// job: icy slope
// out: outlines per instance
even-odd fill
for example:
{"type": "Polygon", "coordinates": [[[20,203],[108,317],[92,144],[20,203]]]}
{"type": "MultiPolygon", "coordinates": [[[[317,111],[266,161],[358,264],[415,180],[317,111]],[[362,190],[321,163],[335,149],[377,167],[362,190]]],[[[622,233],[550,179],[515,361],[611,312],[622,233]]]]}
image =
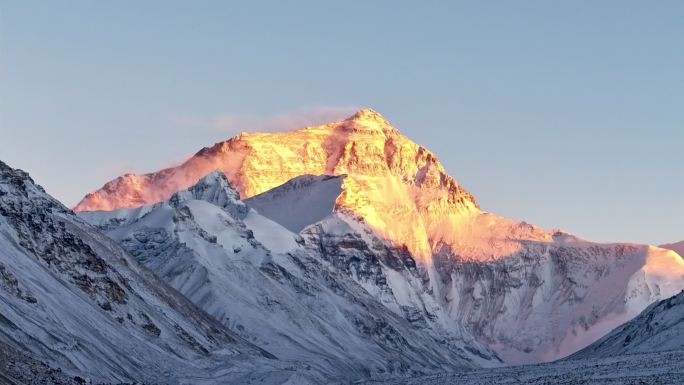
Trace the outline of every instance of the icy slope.
{"type": "Polygon", "coordinates": [[[269,354],[234,335],[140,265],[109,238],[77,217],[69,210],[48,195],[22,171],[12,169],[0,161],[0,343],[9,345],[67,373],[109,382],[130,381],[181,383],[249,382],[250,377],[263,381],[282,382],[293,374],[282,374],[269,354]]]}
{"type": "Polygon", "coordinates": [[[335,203],[342,191],[341,185],[343,176],[320,176],[304,175],[296,177],[275,189],[266,193],[260,194],[245,200],[246,205],[258,211],[256,212],[275,221],[296,234],[308,225],[319,221],[332,214],[335,207],[335,203]]]}
{"type": "Polygon", "coordinates": [[[573,355],[572,359],[607,357],[639,353],[650,353],[676,350],[684,352],[684,291],[672,297],[653,304],[632,320],[622,325],[588,347],[573,355]]]}
{"type": "MultiPolygon", "coordinates": [[[[214,199],[215,194],[198,194],[195,186],[174,195],[167,201],[134,209],[123,209],[110,212],[83,212],[79,215],[103,229],[143,263],[198,305],[235,331],[283,359],[303,361],[333,378],[343,381],[372,377],[402,376],[499,364],[498,360],[462,328],[456,328],[459,332],[443,333],[414,324],[392,312],[370,295],[348,275],[302,246],[301,237],[253,211],[244,215],[242,201],[214,199]],[[267,234],[266,242],[259,242],[267,234]]],[[[222,173],[215,172],[202,179],[198,185],[220,186],[228,191],[224,196],[234,196],[222,173]]],[[[315,178],[324,185],[313,190],[327,190],[329,178],[315,178]]],[[[294,182],[307,185],[301,178],[294,182]]]]}
{"type": "MultiPolygon", "coordinates": [[[[465,237],[457,246],[437,245],[431,265],[417,264],[406,248],[398,248],[379,237],[367,223],[339,203],[328,218],[310,224],[301,233],[311,251],[353,278],[395,313],[417,323],[444,331],[463,325],[488,344],[509,363],[524,363],[554,360],[572,353],[594,341],[618,325],[636,315],[652,302],[677,293],[684,285],[684,264],[679,256],[666,250],[641,245],[592,243],[562,232],[550,233],[528,224],[511,221],[486,213],[463,218],[459,225],[463,229],[486,229],[490,237],[477,242],[465,237]]],[[[343,178],[307,177],[308,184],[290,182],[247,200],[249,206],[254,199],[269,207],[263,214],[278,222],[278,208],[288,211],[294,196],[313,196],[325,202],[339,201],[336,188],[324,189],[315,185],[336,182],[345,194],[346,185],[343,178]]],[[[287,220],[297,213],[282,216],[287,220]]]]}

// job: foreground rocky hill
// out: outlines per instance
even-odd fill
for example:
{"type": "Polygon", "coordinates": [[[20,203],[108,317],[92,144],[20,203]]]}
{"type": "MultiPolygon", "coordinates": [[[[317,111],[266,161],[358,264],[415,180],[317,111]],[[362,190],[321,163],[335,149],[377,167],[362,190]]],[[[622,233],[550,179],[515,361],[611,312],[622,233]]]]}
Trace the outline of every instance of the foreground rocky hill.
{"type": "MultiPolygon", "coordinates": [[[[296,365],[277,361],[273,355],[235,335],[145,268],[113,241],[88,224],[47,194],[25,173],[0,162],[0,343],[52,369],[98,382],[194,383],[240,382],[262,381],[266,383],[283,383],[293,376],[300,376],[296,365]]],[[[29,369],[41,367],[27,363],[29,369]]]]}

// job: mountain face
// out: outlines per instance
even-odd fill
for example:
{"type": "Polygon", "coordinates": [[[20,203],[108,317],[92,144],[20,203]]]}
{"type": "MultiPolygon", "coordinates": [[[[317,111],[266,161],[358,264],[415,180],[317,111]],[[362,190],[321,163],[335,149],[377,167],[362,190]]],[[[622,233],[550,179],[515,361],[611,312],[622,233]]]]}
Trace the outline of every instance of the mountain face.
{"type": "Polygon", "coordinates": [[[350,277],[393,312],[417,326],[456,333],[461,325],[512,364],[554,360],[576,351],[637,314],[652,302],[671,296],[684,287],[684,265],[680,256],[662,249],[632,244],[596,244],[559,231],[547,231],[523,222],[509,220],[481,210],[473,197],[448,175],[432,153],[403,136],[380,115],[367,108],[340,122],[288,132],[243,134],[198,152],[181,166],[145,175],[124,175],[87,196],[75,208],[80,211],[128,208],[164,200],[216,169],[222,171],[248,205],[288,230],[300,233],[302,243],[308,252],[350,277]]]}
{"type": "MultiPolygon", "coordinates": [[[[96,225],[117,241],[143,264],[242,337],[268,350],[283,359],[301,361],[339,381],[349,381],[372,377],[404,376],[501,364],[497,358],[458,324],[448,329],[414,325],[401,314],[393,313],[347,274],[309,250],[301,236],[248,208],[238,197],[221,172],[213,172],[188,189],[175,193],[166,201],[131,209],[79,213],[81,217],[96,225]]],[[[339,196],[340,177],[300,177],[292,181],[293,186],[311,186],[308,194],[291,196],[283,192],[279,197],[305,199],[313,209],[331,212],[334,201],[312,199],[325,190],[339,196]]],[[[304,202],[283,207],[283,212],[268,210],[265,204],[258,207],[277,215],[301,209],[304,202]]],[[[302,220],[294,217],[283,216],[288,227],[298,229],[302,220]]],[[[304,218],[319,220],[314,213],[307,213],[304,218]]]]}
{"type": "Polygon", "coordinates": [[[577,359],[612,357],[645,353],[655,353],[673,351],[684,351],[684,291],[679,294],[651,305],[635,318],[615,329],[605,336],[584,349],[575,354],[570,358],[577,359]]]}
{"type": "Polygon", "coordinates": [[[661,245],[660,247],[663,248],[675,251],[677,253],[681,256],[683,256],[684,254],[684,241],[674,243],[661,245]]]}
{"type": "Polygon", "coordinates": [[[70,374],[107,382],[135,381],[153,383],[183,383],[250,382],[282,383],[295,374],[287,365],[277,362],[272,355],[235,335],[137,263],[134,259],[113,241],[79,218],[36,185],[26,173],[11,168],[0,161],[0,346],[7,346],[3,359],[12,351],[17,351],[10,360],[9,372],[20,373],[16,365],[26,365],[33,374],[37,368],[51,375],[62,375],[30,361],[35,359],[70,374]],[[15,359],[27,353],[32,359],[15,359]]]}

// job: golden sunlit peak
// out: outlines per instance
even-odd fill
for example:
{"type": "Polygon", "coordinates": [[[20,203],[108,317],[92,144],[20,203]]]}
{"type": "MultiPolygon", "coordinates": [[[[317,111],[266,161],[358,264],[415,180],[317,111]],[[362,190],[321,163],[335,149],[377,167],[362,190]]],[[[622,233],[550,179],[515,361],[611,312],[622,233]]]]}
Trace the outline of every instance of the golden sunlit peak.
{"type": "Polygon", "coordinates": [[[381,114],[370,108],[363,108],[356,112],[354,115],[347,119],[348,120],[363,124],[371,123],[375,125],[387,126],[391,127],[389,123],[381,114]]]}

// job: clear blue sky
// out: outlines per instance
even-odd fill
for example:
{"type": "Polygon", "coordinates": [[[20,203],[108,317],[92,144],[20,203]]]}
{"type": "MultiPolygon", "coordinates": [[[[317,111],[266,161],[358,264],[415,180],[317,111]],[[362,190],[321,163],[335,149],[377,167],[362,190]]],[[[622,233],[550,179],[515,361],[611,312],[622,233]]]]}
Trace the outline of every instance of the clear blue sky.
{"type": "Polygon", "coordinates": [[[450,173],[473,193],[486,210],[550,228],[559,227],[589,239],[659,243],[684,239],[684,60],[684,1],[472,1],[466,2],[330,1],[255,2],[241,1],[54,1],[36,2],[0,1],[0,159],[29,172],[51,193],[69,205],[123,171],[148,172],[177,162],[202,147],[252,129],[290,128],[294,123],[346,112],[352,107],[369,106],[381,112],[402,132],[436,153],[450,173]]]}

